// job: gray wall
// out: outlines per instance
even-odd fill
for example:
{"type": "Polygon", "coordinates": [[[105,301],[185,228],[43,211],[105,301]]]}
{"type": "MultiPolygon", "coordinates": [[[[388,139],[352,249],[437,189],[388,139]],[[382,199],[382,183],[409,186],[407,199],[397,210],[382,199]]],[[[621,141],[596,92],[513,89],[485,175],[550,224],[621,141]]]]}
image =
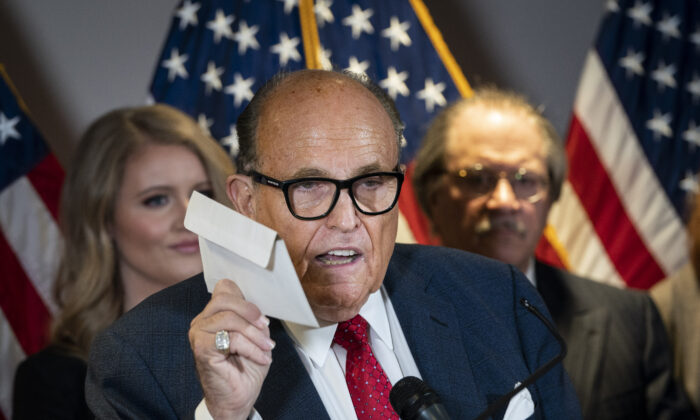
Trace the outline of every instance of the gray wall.
{"type": "MultiPolygon", "coordinates": [[[[140,104],[144,102],[154,65],[167,31],[176,0],[0,0],[0,58],[32,113],[35,121],[61,161],[67,165],[75,141],[91,120],[114,107],[140,104]]],[[[583,59],[594,37],[603,7],[603,0],[532,0],[524,1],[502,0],[424,0],[470,83],[493,83],[525,93],[532,101],[545,107],[545,114],[552,119],[561,135],[565,133],[583,59]]]]}

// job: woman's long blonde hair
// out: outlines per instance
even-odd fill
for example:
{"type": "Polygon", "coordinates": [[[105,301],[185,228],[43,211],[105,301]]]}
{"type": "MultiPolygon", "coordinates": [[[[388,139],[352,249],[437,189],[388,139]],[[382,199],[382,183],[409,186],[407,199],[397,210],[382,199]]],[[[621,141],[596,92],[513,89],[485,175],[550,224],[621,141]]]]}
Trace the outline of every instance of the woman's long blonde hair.
{"type": "Polygon", "coordinates": [[[127,159],[146,144],[182,145],[198,156],[212,185],[214,198],[222,203],[226,202],[225,183],[227,175],[234,173],[233,165],[227,153],[187,115],[167,105],[155,105],[114,110],[101,117],[90,126],[78,144],[63,187],[60,205],[60,222],[65,244],[53,292],[60,310],[51,327],[51,342],[62,350],[85,359],[91,343],[95,335],[118,318],[123,312],[124,291],[119,277],[116,247],[107,229],[113,221],[115,202],[127,159]]]}

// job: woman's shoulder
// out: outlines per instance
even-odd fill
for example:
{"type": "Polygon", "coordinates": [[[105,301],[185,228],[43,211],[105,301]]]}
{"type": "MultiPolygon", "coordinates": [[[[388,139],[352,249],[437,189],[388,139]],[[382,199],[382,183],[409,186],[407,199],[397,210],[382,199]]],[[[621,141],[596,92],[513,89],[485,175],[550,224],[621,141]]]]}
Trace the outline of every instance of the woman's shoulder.
{"type": "Polygon", "coordinates": [[[84,380],[87,366],[85,360],[76,356],[72,355],[56,346],[49,346],[25,359],[18,367],[16,375],[18,380],[24,380],[43,383],[57,381],[64,383],[73,383],[79,380],[84,380]]]}
{"type": "Polygon", "coordinates": [[[50,346],[26,358],[18,367],[15,375],[13,403],[15,414],[14,418],[91,418],[84,396],[84,385],[87,366],[85,360],[70,354],[55,346],[50,346]]]}

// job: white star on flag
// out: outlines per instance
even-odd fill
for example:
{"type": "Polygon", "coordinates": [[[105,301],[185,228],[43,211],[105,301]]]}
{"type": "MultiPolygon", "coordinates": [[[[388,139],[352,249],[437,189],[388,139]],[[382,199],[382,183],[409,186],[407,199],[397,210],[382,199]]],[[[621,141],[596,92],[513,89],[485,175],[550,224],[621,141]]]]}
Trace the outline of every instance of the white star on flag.
{"type": "Polygon", "coordinates": [[[224,146],[228,146],[229,150],[229,154],[234,157],[238,154],[239,150],[239,146],[237,133],[235,125],[230,125],[230,131],[229,135],[221,139],[221,144],[224,146]]]}
{"type": "Polygon", "coordinates": [[[663,60],[659,63],[659,67],[651,73],[651,78],[656,81],[659,85],[660,90],[663,91],[665,87],[676,88],[676,82],[674,76],[673,76],[676,71],[676,67],[675,64],[666,65],[663,60]]]}
{"type": "Polygon", "coordinates": [[[658,140],[661,136],[670,138],[674,135],[670,126],[672,115],[668,113],[662,115],[658,110],[655,110],[653,118],[647,121],[646,126],[649,129],[654,133],[654,139],[658,140]]]}
{"type": "Polygon", "coordinates": [[[700,97],[700,76],[699,78],[696,72],[693,77],[693,80],[687,84],[687,88],[688,92],[692,95],[693,99],[693,102],[697,102],[700,97]]]}
{"type": "Polygon", "coordinates": [[[358,5],[353,5],[352,10],[352,14],[343,19],[342,23],[347,26],[351,26],[352,34],[353,39],[359,39],[363,32],[370,34],[374,33],[374,29],[369,19],[374,13],[371,8],[364,10],[358,5]]]}
{"type": "Polygon", "coordinates": [[[693,172],[687,171],[684,179],[682,179],[678,186],[683,190],[687,192],[694,193],[698,193],[700,190],[700,185],[698,181],[697,176],[693,175],[693,172]]]}
{"type": "Polygon", "coordinates": [[[425,80],[425,87],[416,94],[418,98],[425,101],[426,110],[429,112],[433,112],[435,105],[444,106],[446,105],[446,99],[442,93],[446,87],[444,82],[440,82],[436,84],[429,78],[425,80]]]}
{"type": "Polygon", "coordinates": [[[196,26],[198,23],[197,15],[196,14],[198,10],[201,6],[198,2],[193,4],[190,0],[185,0],[181,8],[177,9],[175,14],[180,20],[179,25],[179,29],[183,30],[189,25],[196,26]]]}
{"type": "Polygon", "coordinates": [[[319,27],[324,27],[325,23],[330,23],[334,22],[334,16],[331,11],[330,8],[332,4],[332,0],[317,0],[314,6],[314,11],[316,15],[319,27]]]}
{"type": "Polygon", "coordinates": [[[201,77],[201,81],[205,83],[205,90],[206,94],[210,93],[212,89],[219,91],[222,87],[222,83],[220,77],[224,72],[224,67],[217,68],[213,61],[209,61],[208,64],[207,70],[201,77]]]}
{"type": "Polygon", "coordinates": [[[225,88],[224,92],[227,94],[231,94],[234,98],[234,103],[235,107],[239,107],[244,100],[250,101],[254,94],[251,89],[255,81],[253,77],[246,79],[244,79],[240,73],[234,73],[234,82],[230,85],[225,88]]]}
{"type": "Polygon", "coordinates": [[[644,74],[644,69],[642,63],[645,58],[644,52],[635,52],[629,49],[627,55],[619,60],[619,65],[627,70],[626,74],[629,78],[633,74],[641,76],[644,74]]]}
{"type": "Polygon", "coordinates": [[[365,60],[360,62],[354,55],[349,58],[349,65],[346,70],[359,74],[365,74],[370,65],[369,61],[365,60]]]}
{"type": "Polygon", "coordinates": [[[189,59],[187,54],[180,55],[178,50],[176,48],[172,48],[170,58],[166,60],[162,63],[162,66],[168,69],[168,80],[171,82],[178,76],[184,79],[188,79],[188,73],[184,65],[184,63],[189,59]]]}
{"type": "Polygon", "coordinates": [[[682,138],[690,143],[692,151],[696,146],[700,146],[700,126],[699,128],[693,120],[689,124],[688,129],[682,134],[682,138]]]}
{"type": "Polygon", "coordinates": [[[206,135],[211,136],[210,128],[213,124],[213,119],[208,119],[204,113],[198,115],[198,119],[197,120],[198,124],[202,130],[206,135]]]}
{"type": "Polygon", "coordinates": [[[397,17],[391,17],[390,22],[390,26],[382,31],[381,35],[390,39],[392,51],[397,51],[400,45],[406,46],[410,46],[412,42],[407,32],[410,26],[410,22],[405,22],[401,23],[397,17]]]}
{"type": "Polygon", "coordinates": [[[332,53],[331,49],[326,49],[322,47],[321,47],[319,51],[321,65],[323,69],[328,70],[332,70],[333,66],[331,61],[332,53]]]}
{"type": "Polygon", "coordinates": [[[404,83],[407,79],[409,75],[407,71],[404,71],[400,73],[397,73],[396,69],[392,66],[387,69],[387,78],[380,81],[380,86],[388,91],[388,94],[393,98],[391,99],[396,100],[397,94],[401,94],[403,96],[408,96],[410,92],[406,84],[404,83]]]}
{"type": "Polygon", "coordinates": [[[240,21],[238,31],[233,35],[233,39],[238,43],[238,53],[241,55],[245,54],[248,48],[252,48],[254,50],[258,50],[260,46],[255,36],[259,29],[258,25],[253,25],[252,27],[248,27],[246,21],[240,21]]]}
{"type": "Polygon", "coordinates": [[[652,4],[648,3],[635,2],[635,5],[629,9],[627,14],[630,18],[634,20],[634,24],[637,26],[643,24],[648,26],[652,24],[650,16],[652,9],[652,4]]]}
{"type": "Polygon", "coordinates": [[[680,39],[681,35],[679,30],[680,20],[678,16],[674,16],[670,17],[666,13],[664,19],[657,23],[657,30],[663,34],[663,38],[666,39],[670,37],[680,39]]]}
{"type": "Polygon", "coordinates": [[[605,9],[609,12],[613,12],[611,13],[617,12],[620,10],[618,5],[617,0],[607,0],[605,5],[605,9]]]}
{"type": "Polygon", "coordinates": [[[19,139],[21,138],[20,134],[16,131],[15,127],[20,120],[19,115],[11,119],[7,119],[6,115],[0,111],[0,146],[4,145],[8,138],[12,138],[19,139]]]}
{"type": "Polygon", "coordinates": [[[230,26],[234,20],[234,16],[230,15],[226,16],[223,11],[219,9],[216,12],[216,16],[214,20],[207,22],[206,27],[214,32],[214,39],[215,43],[219,43],[222,37],[233,39],[233,34],[230,26]]]}
{"type": "Polygon", "coordinates": [[[288,15],[289,14],[291,13],[294,7],[298,7],[298,1],[300,0],[278,0],[284,3],[284,13],[288,15]]]}
{"type": "Polygon", "coordinates": [[[694,33],[690,35],[690,42],[694,44],[696,47],[696,49],[700,50],[700,26],[699,26],[694,33]]]}
{"type": "Polygon", "coordinates": [[[295,61],[301,61],[301,56],[299,52],[298,52],[296,48],[300,41],[297,37],[290,39],[287,34],[283,32],[280,35],[280,42],[272,46],[271,49],[272,52],[279,55],[280,65],[285,66],[288,62],[291,59],[295,61]]]}

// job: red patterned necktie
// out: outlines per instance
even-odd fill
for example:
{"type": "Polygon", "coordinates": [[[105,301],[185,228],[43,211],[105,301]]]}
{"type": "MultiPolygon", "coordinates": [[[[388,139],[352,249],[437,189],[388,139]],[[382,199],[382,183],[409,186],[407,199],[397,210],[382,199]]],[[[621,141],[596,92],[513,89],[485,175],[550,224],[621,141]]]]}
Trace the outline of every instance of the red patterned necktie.
{"type": "Polygon", "coordinates": [[[359,420],[372,419],[399,419],[389,402],[389,395],[392,386],[381,366],[373,354],[369,344],[368,329],[368,322],[358,314],[350,320],[339,323],[333,341],[345,348],[347,352],[345,377],[357,416],[359,420]]]}

